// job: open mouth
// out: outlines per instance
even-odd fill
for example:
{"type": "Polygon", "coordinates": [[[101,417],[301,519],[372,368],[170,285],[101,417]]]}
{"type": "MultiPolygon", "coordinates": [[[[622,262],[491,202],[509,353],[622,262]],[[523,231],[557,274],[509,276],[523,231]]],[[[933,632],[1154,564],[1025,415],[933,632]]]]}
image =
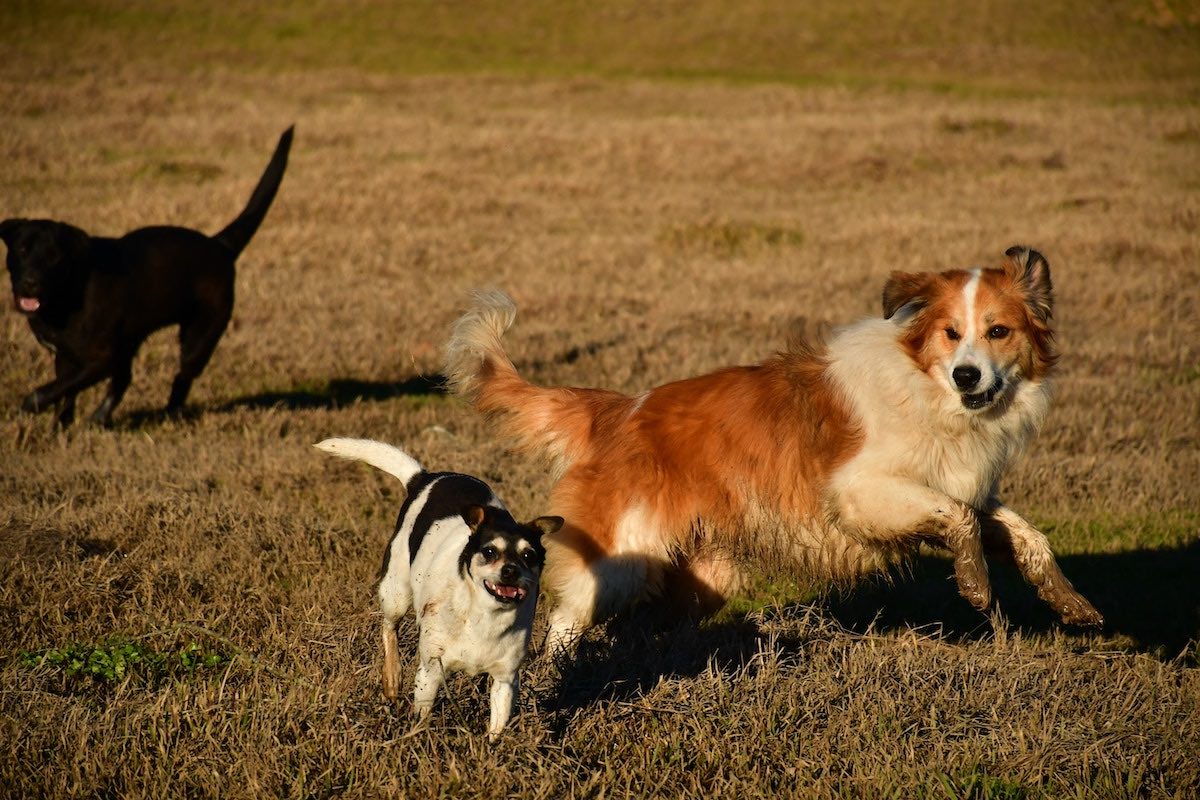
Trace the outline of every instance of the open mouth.
{"type": "Polygon", "coordinates": [[[15,297],[17,308],[24,313],[34,313],[38,311],[40,307],[40,302],[37,298],[17,295],[15,297]]]}
{"type": "Polygon", "coordinates": [[[524,587],[502,584],[496,584],[484,579],[483,584],[486,590],[496,599],[501,603],[510,604],[517,604],[523,601],[529,593],[524,587]]]}
{"type": "Polygon", "coordinates": [[[992,387],[986,391],[974,394],[966,394],[962,395],[962,402],[965,407],[972,410],[976,410],[984,408],[990,405],[1001,391],[1003,387],[1003,380],[998,378],[992,387]]]}

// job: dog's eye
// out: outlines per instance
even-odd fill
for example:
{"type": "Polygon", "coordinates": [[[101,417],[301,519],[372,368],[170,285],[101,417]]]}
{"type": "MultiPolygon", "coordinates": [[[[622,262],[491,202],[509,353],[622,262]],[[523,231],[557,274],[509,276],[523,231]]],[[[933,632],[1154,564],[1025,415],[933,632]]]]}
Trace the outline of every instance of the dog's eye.
{"type": "Polygon", "coordinates": [[[497,548],[491,545],[487,545],[480,550],[481,556],[488,562],[495,561],[499,555],[497,548]]]}
{"type": "Polygon", "coordinates": [[[1010,331],[1008,327],[1001,325],[996,325],[989,328],[987,335],[989,339],[1004,339],[1009,335],[1010,331]]]}
{"type": "Polygon", "coordinates": [[[534,550],[527,550],[521,555],[526,564],[531,567],[536,566],[539,560],[537,554],[534,550]]]}
{"type": "Polygon", "coordinates": [[[961,339],[961,335],[952,327],[945,328],[945,333],[948,339],[952,341],[957,341],[961,339]]]}

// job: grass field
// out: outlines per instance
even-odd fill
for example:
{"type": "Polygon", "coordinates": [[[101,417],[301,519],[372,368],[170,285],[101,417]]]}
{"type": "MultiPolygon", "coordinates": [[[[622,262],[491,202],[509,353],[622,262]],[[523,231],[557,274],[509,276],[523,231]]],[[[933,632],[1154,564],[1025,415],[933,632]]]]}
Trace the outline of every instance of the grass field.
{"type": "MultiPolygon", "coordinates": [[[[50,359],[7,300],[0,311],[0,749],[0,796],[815,797],[1191,797],[1200,785],[1200,5],[1171,2],[939,4],[924,1],[827,3],[463,3],[299,2],[277,11],[257,3],[51,2],[0,7],[0,216],[50,216],[109,236],[152,222],[217,230],[240,209],[283,127],[297,124],[291,163],[275,206],[240,262],[236,315],[181,421],[160,418],[178,353],[170,330],[147,342],[112,430],[53,430],[50,417],[20,414],[20,398],[50,375],[50,359]],[[1098,634],[1060,627],[1015,573],[995,567],[998,611],[984,618],[958,597],[947,561],[929,554],[892,577],[842,591],[771,573],[707,624],[648,628],[635,617],[593,632],[571,660],[532,656],[520,715],[498,744],[487,743],[484,685],[455,679],[426,730],[412,731],[407,700],[391,708],[380,699],[373,578],[402,494],[384,475],[322,456],[309,445],[329,435],[369,436],[404,445],[430,467],[474,472],[490,481],[520,517],[544,512],[550,484],[542,466],[505,452],[475,415],[439,390],[440,348],[473,287],[502,286],[521,306],[510,349],[530,379],[632,390],[773,353],[790,335],[875,314],[888,272],[988,263],[1017,241],[1038,247],[1053,266],[1062,358],[1054,408],[1039,440],[1002,487],[1009,502],[1047,530],[1066,572],[1109,621],[1098,634]]],[[[401,627],[403,652],[416,652],[412,622],[401,627]]]]}

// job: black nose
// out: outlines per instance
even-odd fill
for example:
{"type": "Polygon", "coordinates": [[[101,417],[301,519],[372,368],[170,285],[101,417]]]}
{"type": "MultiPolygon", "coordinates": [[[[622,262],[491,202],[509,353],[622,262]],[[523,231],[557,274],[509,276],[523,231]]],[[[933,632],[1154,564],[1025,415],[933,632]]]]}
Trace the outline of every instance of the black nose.
{"type": "Polygon", "coordinates": [[[508,584],[514,584],[520,577],[520,571],[513,563],[505,563],[501,569],[500,576],[502,581],[508,584]]]}
{"type": "Polygon", "coordinates": [[[954,382],[959,389],[964,391],[973,388],[979,383],[981,376],[981,372],[977,367],[971,366],[961,366],[952,369],[952,375],[954,382]]]}

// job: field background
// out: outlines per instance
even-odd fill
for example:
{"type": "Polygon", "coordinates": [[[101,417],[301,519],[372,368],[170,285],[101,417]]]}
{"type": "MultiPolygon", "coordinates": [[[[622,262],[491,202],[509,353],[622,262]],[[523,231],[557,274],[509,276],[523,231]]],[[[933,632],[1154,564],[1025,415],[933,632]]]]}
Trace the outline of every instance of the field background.
{"type": "MultiPolygon", "coordinates": [[[[212,3],[53,1],[0,6],[0,216],[49,216],[110,236],[152,222],[218,230],[241,208],[283,127],[298,126],[290,167],[270,215],[239,263],[236,315],[181,421],[160,418],[177,356],[173,331],[160,332],[145,346],[112,430],[53,430],[50,417],[21,415],[20,398],[50,376],[50,362],[8,300],[0,311],[0,750],[0,795],[15,796],[1131,797],[1193,796],[1200,773],[1200,5],[1175,2],[781,2],[295,2],[280,10],[249,0],[212,3]],[[533,656],[519,717],[497,745],[485,740],[486,698],[480,681],[455,679],[427,729],[411,733],[408,705],[381,702],[373,577],[402,495],[385,475],[323,457],[308,445],[331,434],[374,437],[404,445],[431,467],[471,471],[490,480],[520,516],[543,512],[550,483],[541,467],[503,451],[473,414],[438,390],[439,350],[472,287],[502,286],[521,306],[509,347],[530,379],[632,390],[772,353],[790,335],[876,314],[887,273],[991,263],[1014,242],[1038,247],[1053,265],[1062,352],[1056,404],[1040,440],[1003,486],[1008,500],[1047,531],[1067,573],[1109,620],[1099,634],[1061,628],[1009,569],[994,567],[999,611],[984,618],[957,597],[947,562],[930,554],[892,578],[840,593],[774,574],[705,625],[649,628],[634,618],[594,632],[571,662],[533,656]]],[[[416,648],[410,621],[401,647],[416,648]]]]}

